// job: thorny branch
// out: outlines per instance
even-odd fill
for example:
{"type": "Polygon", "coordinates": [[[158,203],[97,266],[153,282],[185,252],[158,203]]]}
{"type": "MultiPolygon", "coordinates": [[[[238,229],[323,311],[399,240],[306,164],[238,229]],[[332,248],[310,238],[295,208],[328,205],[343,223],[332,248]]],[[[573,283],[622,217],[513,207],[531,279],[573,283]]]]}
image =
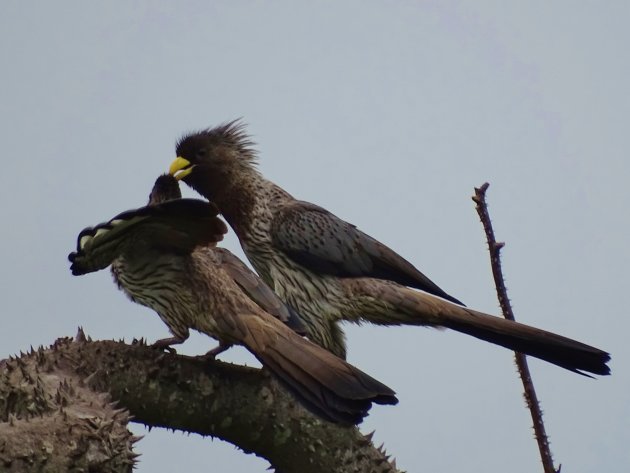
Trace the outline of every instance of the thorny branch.
{"type": "Polygon", "coordinates": [[[381,473],[400,473],[395,462],[382,448],[376,448],[372,442],[372,434],[364,435],[355,427],[345,428],[319,419],[304,409],[263,370],[216,361],[205,362],[190,357],[160,352],[139,342],[132,345],[111,341],[92,341],[80,331],[76,339],[59,339],[51,348],[42,348],[0,362],[0,471],[33,471],[27,464],[43,472],[69,471],[130,472],[137,456],[131,449],[136,440],[125,428],[130,419],[150,427],[162,427],[221,438],[268,460],[278,473],[346,473],[358,471],[381,473]],[[45,426],[40,424],[52,416],[45,426]]]}
{"type": "MultiPolygon", "coordinates": [[[[500,251],[506,243],[496,241],[486,201],[486,192],[490,183],[484,183],[480,188],[475,188],[475,194],[472,198],[476,205],[476,209],[484,228],[487,240],[490,255],[492,271],[500,305],[505,318],[514,321],[515,317],[508,297],[503,275],[500,257],[500,251]]],[[[545,429],[542,412],[535,390],[525,355],[521,353],[515,352],[515,360],[524,388],[524,396],[532,418],[535,435],[538,445],[542,463],[545,473],[560,473],[560,466],[557,471],[554,466],[548,438],[545,429]]]]}

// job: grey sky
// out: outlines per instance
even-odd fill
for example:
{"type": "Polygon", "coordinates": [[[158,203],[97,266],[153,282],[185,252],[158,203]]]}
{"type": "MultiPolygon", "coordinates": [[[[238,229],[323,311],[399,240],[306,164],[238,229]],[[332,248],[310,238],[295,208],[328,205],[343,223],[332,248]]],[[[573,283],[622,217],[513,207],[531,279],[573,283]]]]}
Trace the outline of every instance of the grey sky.
{"type": "MultiPolygon", "coordinates": [[[[151,311],[131,304],[115,289],[107,272],[73,279],[65,259],[82,228],[144,203],[154,179],[174,159],[174,143],[182,133],[243,116],[258,143],[261,171],[298,197],[321,204],[397,250],[450,293],[476,309],[498,313],[482,230],[470,199],[473,187],[490,180],[489,200],[498,238],[506,241],[504,269],[518,319],[609,350],[613,356],[611,378],[590,380],[534,360],[531,364],[555,454],[566,472],[626,472],[630,463],[628,344],[629,316],[627,307],[630,180],[628,117],[630,113],[628,35],[630,3],[624,2],[206,2],[63,2],[4,2],[0,19],[0,115],[5,166],[0,180],[2,232],[0,357],[74,333],[79,324],[94,338],[164,337],[167,330],[151,311]]],[[[540,471],[537,452],[510,352],[462,335],[419,328],[352,327],[348,328],[351,361],[398,391],[401,404],[392,408],[376,407],[364,425],[411,472],[540,471]]],[[[154,430],[141,442],[140,472],[168,472],[184,465],[187,471],[264,471],[268,464],[218,441],[154,430]]],[[[197,335],[184,346],[187,353],[204,353],[214,342],[197,335]]],[[[225,359],[254,363],[243,351],[234,350],[225,359]]],[[[232,234],[225,245],[242,255],[232,234]]]]}

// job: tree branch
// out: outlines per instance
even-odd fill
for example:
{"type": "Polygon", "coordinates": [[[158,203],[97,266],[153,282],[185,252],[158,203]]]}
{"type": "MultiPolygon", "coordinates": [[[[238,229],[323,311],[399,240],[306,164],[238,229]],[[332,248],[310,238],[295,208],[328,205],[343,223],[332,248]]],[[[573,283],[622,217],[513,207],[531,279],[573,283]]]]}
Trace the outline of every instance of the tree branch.
{"type": "Polygon", "coordinates": [[[94,391],[85,386],[80,377],[57,362],[55,356],[47,356],[59,349],[57,345],[47,351],[43,349],[0,362],[0,470],[11,472],[35,471],[56,473],[61,471],[74,472],[98,471],[104,473],[131,472],[137,456],[132,450],[132,444],[138,440],[126,428],[130,418],[126,411],[118,408],[110,402],[108,396],[94,391]]]}
{"type": "MultiPolygon", "coordinates": [[[[14,365],[23,366],[31,391],[36,389],[42,371],[55,376],[77,389],[107,393],[133,415],[134,421],[153,427],[164,427],[218,437],[268,460],[277,471],[308,473],[322,472],[343,473],[362,471],[397,473],[396,465],[385,452],[372,444],[371,435],[363,436],[356,427],[344,428],[319,419],[304,409],[264,371],[217,361],[205,362],[189,357],[160,352],[139,342],[129,345],[120,342],[106,341],[92,342],[78,336],[78,340],[60,339],[50,348],[23,355],[17,360],[0,362],[0,411],[32,423],[33,417],[26,416],[26,408],[18,408],[16,402],[9,400],[23,398],[22,388],[6,375],[11,364],[11,373],[17,372],[14,365]]],[[[56,394],[43,385],[45,402],[35,403],[36,410],[46,411],[50,409],[47,404],[56,394]]],[[[7,414],[0,425],[0,453],[4,431],[10,418],[7,414]]],[[[106,414],[98,413],[91,418],[106,419],[106,414]]],[[[101,394],[101,404],[110,405],[101,394]]]]}
{"type": "MultiPolygon", "coordinates": [[[[496,241],[485,197],[490,183],[485,183],[480,187],[475,189],[475,194],[472,198],[476,205],[476,209],[484,228],[487,240],[490,256],[492,271],[499,301],[504,317],[509,320],[516,320],[508,297],[503,275],[500,257],[500,251],[506,243],[496,241]]],[[[525,355],[515,351],[515,360],[524,388],[524,396],[532,418],[535,435],[545,473],[560,473],[560,466],[557,471],[554,466],[548,438],[545,429],[541,408],[535,390],[525,355]]]]}

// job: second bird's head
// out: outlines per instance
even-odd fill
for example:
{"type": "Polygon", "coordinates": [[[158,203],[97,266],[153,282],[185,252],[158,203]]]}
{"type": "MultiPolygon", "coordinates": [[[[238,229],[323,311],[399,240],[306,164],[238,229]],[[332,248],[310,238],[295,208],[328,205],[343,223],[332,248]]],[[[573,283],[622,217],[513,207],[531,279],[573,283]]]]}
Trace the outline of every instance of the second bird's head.
{"type": "Polygon", "coordinates": [[[255,172],[256,154],[253,148],[253,143],[245,131],[245,126],[239,119],[216,127],[188,134],[182,137],[178,142],[176,148],[177,157],[171,164],[169,171],[177,180],[182,180],[198,192],[211,201],[221,200],[221,192],[241,177],[251,172],[255,172]]]}

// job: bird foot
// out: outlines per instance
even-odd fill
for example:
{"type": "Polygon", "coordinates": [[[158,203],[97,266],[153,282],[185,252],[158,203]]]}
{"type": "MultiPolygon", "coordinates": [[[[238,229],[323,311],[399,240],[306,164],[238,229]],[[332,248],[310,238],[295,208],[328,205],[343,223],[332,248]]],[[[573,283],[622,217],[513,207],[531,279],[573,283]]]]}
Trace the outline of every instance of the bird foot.
{"type": "Polygon", "coordinates": [[[219,345],[213,349],[207,352],[206,354],[197,356],[196,358],[202,361],[210,361],[215,360],[217,355],[229,349],[233,345],[229,344],[219,343],[219,345]]]}
{"type": "Polygon", "coordinates": [[[166,351],[171,354],[177,354],[177,350],[170,345],[177,344],[181,344],[186,340],[176,337],[172,337],[158,340],[151,345],[152,348],[162,351],[166,351]]]}

